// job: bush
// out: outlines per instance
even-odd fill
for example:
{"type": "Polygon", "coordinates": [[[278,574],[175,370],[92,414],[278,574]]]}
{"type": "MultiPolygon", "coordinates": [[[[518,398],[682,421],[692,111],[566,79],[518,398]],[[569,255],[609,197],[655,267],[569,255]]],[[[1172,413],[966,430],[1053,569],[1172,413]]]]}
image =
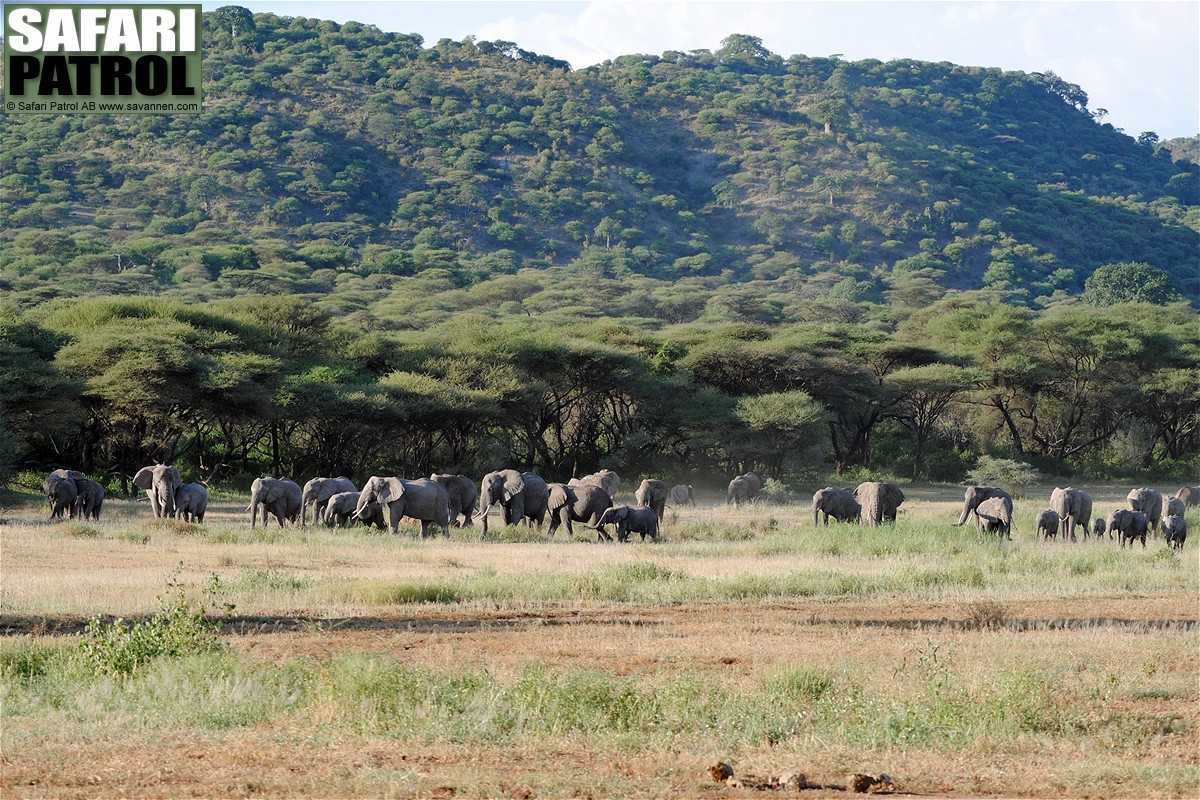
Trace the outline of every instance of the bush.
{"type": "Polygon", "coordinates": [[[1000,459],[984,455],[979,457],[976,467],[967,474],[968,481],[973,485],[986,486],[998,486],[1005,489],[1014,499],[1024,497],[1024,491],[1027,487],[1040,481],[1041,476],[1038,470],[1031,465],[1008,459],[1000,459]]]}
{"type": "MultiPolygon", "coordinates": [[[[159,597],[160,608],[150,619],[130,624],[119,618],[109,624],[94,616],[86,627],[77,648],[78,657],[86,669],[96,674],[121,678],[131,676],[158,657],[176,657],[211,652],[222,648],[217,638],[220,622],[208,619],[205,605],[193,606],[187,598],[184,586],[173,575],[168,581],[168,589],[173,591],[173,596],[159,597]]],[[[220,589],[219,579],[214,573],[204,591],[207,600],[214,601],[220,589]]],[[[232,613],[233,605],[225,605],[226,614],[232,613]]]]}

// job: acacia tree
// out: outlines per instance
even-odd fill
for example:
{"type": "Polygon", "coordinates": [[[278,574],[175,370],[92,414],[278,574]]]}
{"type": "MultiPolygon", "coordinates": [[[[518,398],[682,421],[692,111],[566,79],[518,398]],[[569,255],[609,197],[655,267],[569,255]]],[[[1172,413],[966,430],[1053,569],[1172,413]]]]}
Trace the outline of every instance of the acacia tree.
{"type": "Polygon", "coordinates": [[[1085,281],[1085,289],[1080,299],[1094,306],[1107,307],[1126,302],[1138,302],[1162,305],[1183,300],[1182,296],[1167,273],[1146,263],[1136,262],[1122,262],[1099,267],[1085,281]]]}
{"type": "Polygon", "coordinates": [[[819,432],[828,415],[822,405],[805,391],[789,391],[750,396],[738,400],[734,414],[743,427],[742,441],[735,443],[732,448],[741,453],[742,468],[749,468],[755,463],[764,465],[769,473],[783,474],[787,460],[803,456],[818,439],[819,432]]]}
{"type": "Polygon", "coordinates": [[[895,398],[890,415],[899,421],[912,432],[914,439],[914,454],[911,477],[917,478],[922,474],[924,453],[931,436],[952,403],[977,384],[980,376],[976,370],[951,364],[930,364],[929,365],[900,369],[887,375],[885,379],[895,398]]]}

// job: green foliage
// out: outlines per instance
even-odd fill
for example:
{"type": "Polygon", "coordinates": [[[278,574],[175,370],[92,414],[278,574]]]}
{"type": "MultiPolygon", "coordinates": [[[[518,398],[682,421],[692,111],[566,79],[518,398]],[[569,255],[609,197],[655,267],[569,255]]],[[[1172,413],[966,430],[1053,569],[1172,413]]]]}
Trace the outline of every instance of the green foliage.
{"type": "Polygon", "coordinates": [[[981,454],[974,469],[970,470],[967,475],[968,480],[972,485],[983,486],[998,486],[1005,489],[1013,498],[1023,497],[1025,489],[1041,479],[1040,471],[1030,465],[1010,459],[998,458],[981,454]]]}
{"type": "Polygon", "coordinates": [[[1184,299],[1167,273],[1148,264],[1123,262],[1100,267],[1087,278],[1081,300],[1092,305],[1104,307],[1129,302],[1136,302],[1163,305],[1184,299]]]}
{"type": "MultiPolygon", "coordinates": [[[[149,619],[130,623],[122,619],[106,622],[97,617],[90,620],[77,646],[77,656],[84,669],[91,673],[126,679],[142,671],[158,658],[176,658],[215,651],[223,648],[216,637],[221,623],[208,618],[207,604],[218,602],[222,587],[214,573],[203,590],[203,599],[198,606],[188,599],[185,588],[174,575],[167,581],[168,593],[159,598],[160,607],[149,619]]],[[[230,613],[233,607],[226,605],[225,612],[230,613]]]]}

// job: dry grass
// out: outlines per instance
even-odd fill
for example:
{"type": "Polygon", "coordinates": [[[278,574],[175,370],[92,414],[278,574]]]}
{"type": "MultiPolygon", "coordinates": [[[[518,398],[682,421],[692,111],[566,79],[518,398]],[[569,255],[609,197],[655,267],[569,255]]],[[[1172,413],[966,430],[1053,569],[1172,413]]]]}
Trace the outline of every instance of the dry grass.
{"type": "MultiPolygon", "coordinates": [[[[664,543],[614,547],[577,539],[482,542],[470,534],[426,541],[357,531],[250,529],[240,506],[217,504],[205,526],[176,526],[145,519],[146,508],[112,501],[87,532],[41,521],[41,507],[0,513],[0,613],[10,633],[0,653],[73,641],[68,632],[92,614],[145,615],[156,609],[168,575],[196,586],[215,573],[239,616],[223,637],[230,654],[184,677],[165,669],[129,689],[92,682],[55,706],[6,679],[0,746],[0,796],[19,797],[749,797],[763,794],[716,785],[706,773],[713,761],[729,761],[739,773],[804,772],[811,781],[837,786],[852,772],[888,773],[901,791],[935,796],[1106,797],[1193,797],[1200,793],[1197,547],[1190,541],[1182,556],[1159,555],[1160,540],[1144,552],[1120,553],[1114,543],[1042,544],[1031,535],[1040,500],[1018,501],[1014,543],[978,542],[973,531],[949,528],[958,511],[956,492],[911,489],[898,529],[873,534],[851,526],[816,531],[803,505],[729,509],[720,504],[668,513],[664,543]],[[526,682],[537,669],[539,691],[563,690],[571,678],[648,699],[666,708],[661,730],[583,730],[528,718],[503,737],[479,738],[455,724],[495,724],[482,699],[526,682]],[[312,689],[336,675],[360,676],[353,655],[384,671],[394,664],[428,680],[475,686],[469,706],[415,734],[388,729],[388,718],[355,729],[349,720],[370,712],[312,689]],[[272,689],[280,710],[216,723],[203,712],[169,711],[151,698],[177,680],[211,694],[213,708],[252,706],[267,684],[295,672],[304,689],[272,689]],[[696,691],[710,707],[711,726],[679,721],[696,691]],[[772,708],[769,699],[777,692],[804,699],[794,712],[772,708]],[[973,705],[996,704],[984,728],[973,705]],[[1030,717],[1010,732],[1006,714],[1030,717]]],[[[1125,490],[1112,486],[1111,496],[1095,491],[1098,510],[1120,504],[1125,490]]],[[[827,789],[804,791],[803,797],[846,796],[827,789]]]]}

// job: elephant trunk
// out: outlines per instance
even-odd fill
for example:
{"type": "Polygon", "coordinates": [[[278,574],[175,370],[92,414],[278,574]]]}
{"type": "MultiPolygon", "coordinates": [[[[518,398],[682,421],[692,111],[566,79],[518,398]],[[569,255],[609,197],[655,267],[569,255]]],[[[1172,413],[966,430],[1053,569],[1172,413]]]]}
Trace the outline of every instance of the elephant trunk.
{"type": "Polygon", "coordinates": [[[955,525],[957,526],[961,526],[965,523],[971,512],[972,508],[969,502],[964,503],[963,509],[955,525]]]}

